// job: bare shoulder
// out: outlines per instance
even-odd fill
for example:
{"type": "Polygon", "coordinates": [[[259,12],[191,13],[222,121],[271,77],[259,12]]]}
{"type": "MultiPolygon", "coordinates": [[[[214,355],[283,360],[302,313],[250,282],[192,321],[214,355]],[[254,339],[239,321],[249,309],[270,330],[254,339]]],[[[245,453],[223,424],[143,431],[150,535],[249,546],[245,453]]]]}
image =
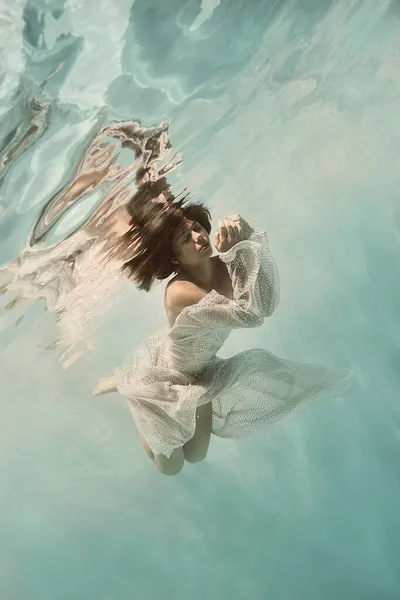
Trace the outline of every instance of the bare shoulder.
{"type": "Polygon", "coordinates": [[[198,303],[206,294],[206,292],[195,284],[187,280],[177,278],[174,279],[167,285],[165,293],[165,307],[168,314],[171,313],[177,316],[184,308],[198,303]]]}

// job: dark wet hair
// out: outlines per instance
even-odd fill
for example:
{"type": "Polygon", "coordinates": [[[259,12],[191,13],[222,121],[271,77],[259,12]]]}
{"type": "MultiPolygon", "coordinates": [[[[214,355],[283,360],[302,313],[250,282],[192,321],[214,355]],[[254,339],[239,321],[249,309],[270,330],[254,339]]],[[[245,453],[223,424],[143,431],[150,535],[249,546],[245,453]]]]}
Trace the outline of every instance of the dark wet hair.
{"type": "Polygon", "coordinates": [[[161,178],[156,181],[148,181],[142,184],[126,205],[128,211],[131,217],[131,229],[124,235],[125,239],[135,251],[133,258],[126,262],[123,268],[136,283],[139,289],[149,291],[155,280],[164,280],[177,271],[177,265],[172,262],[175,257],[172,248],[172,240],[174,231],[182,222],[184,218],[196,221],[210,234],[211,230],[211,216],[207,207],[201,203],[188,203],[188,194],[174,197],[165,178],[161,178]],[[167,203],[154,202],[162,192],[167,196],[167,203]]]}

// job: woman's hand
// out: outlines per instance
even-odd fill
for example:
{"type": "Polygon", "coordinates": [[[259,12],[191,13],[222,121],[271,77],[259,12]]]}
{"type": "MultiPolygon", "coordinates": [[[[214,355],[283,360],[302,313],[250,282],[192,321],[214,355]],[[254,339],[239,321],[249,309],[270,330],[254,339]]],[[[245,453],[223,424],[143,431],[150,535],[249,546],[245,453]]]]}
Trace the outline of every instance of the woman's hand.
{"type": "Polygon", "coordinates": [[[236,244],[241,241],[249,238],[252,232],[251,226],[241,216],[236,214],[237,215],[230,215],[219,221],[218,226],[218,230],[214,235],[214,243],[215,247],[218,252],[226,252],[232,248],[236,244]]]}

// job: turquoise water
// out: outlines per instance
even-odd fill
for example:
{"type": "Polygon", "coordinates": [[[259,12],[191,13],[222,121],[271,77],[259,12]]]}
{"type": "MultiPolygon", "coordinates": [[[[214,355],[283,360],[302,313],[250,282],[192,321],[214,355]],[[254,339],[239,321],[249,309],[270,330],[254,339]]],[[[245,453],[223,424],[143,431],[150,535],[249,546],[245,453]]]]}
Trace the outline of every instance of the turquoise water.
{"type": "MultiPolygon", "coordinates": [[[[400,249],[399,169],[400,11],[397,1],[251,1],[125,0],[96,2],[21,0],[0,8],[1,80],[1,146],[4,150],[18,125],[27,121],[26,102],[34,97],[50,108],[39,138],[0,171],[0,263],[20,255],[44,206],[64,185],[77,158],[103,124],[116,120],[139,120],[148,127],[170,119],[169,137],[174,151],[182,153],[183,165],[173,173],[174,183],[210,205],[214,219],[237,211],[251,222],[267,229],[282,278],[281,307],[263,328],[234,334],[223,349],[223,357],[256,345],[286,358],[354,368],[359,373],[359,384],[348,396],[320,403],[284,425],[257,438],[243,441],[213,440],[207,462],[189,466],[176,478],[162,478],[143,454],[124,399],[115,395],[95,398],[90,393],[97,379],[119,364],[136,344],[164,323],[161,286],[148,296],[128,286],[95,326],[96,346],[63,369],[62,350],[47,351],[56,334],[54,315],[40,301],[5,310],[12,296],[5,294],[0,315],[1,418],[0,423],[0,592],[3,600],[83,600],[183,598],[306,600],[394,600],[400,598],[400,452],[399,427],[400,349],[399,345],[400,249]]],[[[94,191],[71,213],[66,213],[51,235],[61,240],[88,215],[99,198],[94,191]]]]}

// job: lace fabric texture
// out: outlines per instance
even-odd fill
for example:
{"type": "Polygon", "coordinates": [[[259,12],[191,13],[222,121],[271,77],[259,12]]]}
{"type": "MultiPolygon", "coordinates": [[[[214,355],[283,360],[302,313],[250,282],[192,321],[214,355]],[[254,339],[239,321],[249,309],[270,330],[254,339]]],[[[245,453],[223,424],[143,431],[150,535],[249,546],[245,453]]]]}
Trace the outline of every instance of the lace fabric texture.
{"type": "Polygon", "coordinates": [[[353,379],[353,372],[346,370],[335,370],[316,365],[298,363],[281,359],[262,349],[245,351],[227,359],[218,358],[217,353],[233,329],[261,326],[265,318],[273,313],[279,301],[279,276],[275,262],[269,250],[267,237],[264,231],[255,228],[250,238],[237,244],[230,250],[219,255],[227,268],[233,284],[233,301],[213,290],[197,304],[187,307],[181,312],[172,328],[159,331],[137,348],[124,364],[118,382],[118,391],[127,398],[134,421],[154,453],[170,456],[174,449],[181,447],[194,436],[196,421],[196,408],[212,401],[212,432],[219,437],[239,438],[254,435],[288,417],[297,409],[317,399],[340,395],[348,389],[353,379]]]}

